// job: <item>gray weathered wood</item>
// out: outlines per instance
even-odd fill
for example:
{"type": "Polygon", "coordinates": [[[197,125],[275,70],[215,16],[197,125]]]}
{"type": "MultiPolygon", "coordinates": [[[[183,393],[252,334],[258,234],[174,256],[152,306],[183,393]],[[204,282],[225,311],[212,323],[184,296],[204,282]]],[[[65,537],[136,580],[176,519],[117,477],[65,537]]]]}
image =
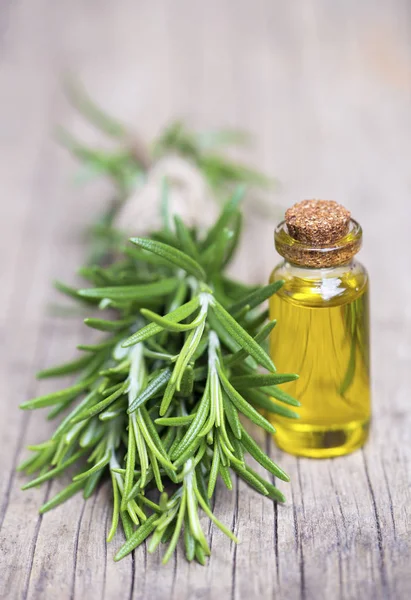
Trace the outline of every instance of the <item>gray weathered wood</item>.
{"type": "MultiPolygon", "coordinates": [[[[0,400],[3,414],[0,423],[0,597],[14,599],[169,598],[394,599],[408,599],[411,586],[411,425],[409,369],[411,358],[410,258],[411,48],[409,1],[314,0],[287,2],[276,0],[180,0],[66,1],[23,0],[3,3],[0,13],[0,78],[1,100],[0,174],[1,183],[0,220],[1,291],[0,298],[0,400]],[[78,233],[81,223],[89,221],[109,192],[104,182],[79,190],[68,187],[75,168],[71,159],[50,140],[55,123],[62,123],[93,143],[97,135],[68,107],[61,90],[61,76],[73,71],[79,74],[94,97],[133,126],[148,140],[172,117],[179,115],[198,127],[241,126],[255,135],[255,147],[242,155],[282,181],[271,205],[285,206],[304,197],[336,198],[346,204],[365,227],[365,246],[361,258],[369,266],[372,282],[373,388],[374,424],[367,448],[343,459],[319,461],[297,459],[279,453],[270,440],[262,441],[292,477],[292,484],[282,486],[290,501],[278,508],[237,482],[232,493],[219,486],[216,499],[216,515],[234,528],[242,543],[236,547],[212,527],[208,529],[213,551],[207,567],[186,563],[181,548],[166,567],[161,566],[161,554],[148,555],[144,547],[117,565],[112,560],[120,535],[108,546],[104,543],[111,504],[105,485],[87,504],[79,497],[40,518],[36,507],[61,487],[59,482],[21,493],[24,478],[14,472],[27,444],[43,440],[51,428],[42,415],[19,412],[18,402],[52,388],[53,383],[36,383],[32,375],[38,368],[67,357],[85,333],[78,320],[61,321],[48,314],[51,278],[70,279],[84,252],[78,233]]],[[[248,280],[265,280],[276,260],[271,243],[276,210],[265,222],[252,215],[245,237],[246,248],[236,261],[235,271],[248,280]]]]}

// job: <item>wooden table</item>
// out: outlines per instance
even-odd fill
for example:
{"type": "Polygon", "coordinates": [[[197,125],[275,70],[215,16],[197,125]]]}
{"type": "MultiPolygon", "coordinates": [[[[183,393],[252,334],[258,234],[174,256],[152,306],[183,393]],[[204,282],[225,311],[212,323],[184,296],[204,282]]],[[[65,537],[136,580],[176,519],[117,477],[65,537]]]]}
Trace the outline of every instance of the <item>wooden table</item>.
{"type": "MultiPolygon", "coordinates": [[[[411,589],[411,420],[410,397],[411,326],[410,227],[411,78],[410,7],[409,1],[303,0],[283,3],[279,0],[139,0],[84,2],[80,0],[2,2],[0,17],[1,161],[1,258],[0,467],[0,597],[10,599],[218,598],[335,599],[407,599],[411,589]],[[306,197],[334,198],[346,204],[366,229],[362,259],[369,267],[372,283],[373,394],[374,418],[371,439],[364,450],[342,459],[319,461],[296,459],[271,448],[271,453],[291,475],[292,483],[282,487],[290,501],[278,508],[237,482],[233,494],[218,487],[216,515],[234,528],[242,543],[235,547],[217,530],[209,528],[213,554],[206,567],[186,563],[182,550],[163,568],[159,554],[149,555],[144,547],[117,565],[111,560],[121,541],[120,535],[107,547],[104,540],[111,511],[108,490],[103,485],[96,497],[85,503],[80,496],[40,518],[36,508],[61,487],[61,481],[24,493],[19,490],[25,479],[14,471],[28,444],[47,438],[53,426],[37,414],[19,412],[18,403],[56,385],[35,383],[34,371],[69,357],[84,333],[79,319],[56,319],[49,312],[51,278],[73,281],[73,273],[85,253],[77,230],[92,218],[108,195],[107,184],[97,183],[80,190],[70,184],[76,166],[51,139],[53,127],[59,122],[92,143],[98,138],[69,107],[62,92],[61,77],[69,71],[79,74],[94,97],[149,139],[173,116],[182,116],[197,127],[241,126],[255,135],[255,147],[247,154],[252,163],[279,177],[282,186],[270,201],[282,207],[306,197]]],[[[247,253],[240,256],[235,267],[244,278],[265,280],[276,259],[272,246],[273,217],[268,224],[254,218],[246,235],[247,253]]]]}

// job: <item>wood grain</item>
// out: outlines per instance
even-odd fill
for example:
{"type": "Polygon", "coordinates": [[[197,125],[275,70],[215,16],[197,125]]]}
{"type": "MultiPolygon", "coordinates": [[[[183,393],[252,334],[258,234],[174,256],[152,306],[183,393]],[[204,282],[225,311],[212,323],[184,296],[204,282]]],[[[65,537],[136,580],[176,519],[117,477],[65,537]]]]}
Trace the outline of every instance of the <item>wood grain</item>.
{"type": "Polygon", "coordinates": [[[0,424],[0,598],[29,600],[105,598],[246,599],[407,599],[411,588],[411,425],[409,369],[411,360],[411,279],[409,275],[410,240],[411,64],[410,6],[407,0],[357,2],[353,0],[282,2],[278,0],[180,0],[68,1],[25,0],[1,4],[0,19],[1,160],[0,243],[1,268],[0,321],[0,400],[3,414],[0,424]],[[92,143],[98,136],[67,106],[60,83],[67,72],[78,72],[93,96],[149,140],[171,117],[180,116],[198,127],[241,126],[255,135],[255,147],[239,154],[280,179],[281,187],[269,199],[262,219],[260,204],[249,208],[250,216],[243,247],[233,269],[248,281],[265,281],[276,260],[272,247],[272,231],[280,207],[309,196],[333,198],[346,204],[366,229],[362,259],[369,267],[372,281],[373,385],[374,419],[371,438],[364,450],[342,459],[318,461],[298,459],[280,453],[270,439],[260,440],[291,476],[291,485],[281,484],[290,501],[279,508],[236,481],[233,492],[217,487],[216,515],[233,529],[242,542],[237,547],[204,521],[213,553],[206,568],[186,562],[181,548],[165,568],[159,553],[149,555],[144,546],[116,565],[112,559],[122,540],[120,535],[107,547],[105,541],[111,501],[106,485],[86,503],[79,497],[40,518],[36,508],[60,487],[60,482],[22,493],[23,478],[14,471],[28,444],[41,441],[51,430],[43,415],[19,412],[20,401],[53,388],[53,383],[35,383],[34,371],[68,357],[85,333],[77,320],[63,321],[49,315],[48,303],[55,298],[49,283],[54,277],[70,281],[84,251],[78,232],[83,222],[89,222],[109,192],[104,181],[80,190],[69,185],[76,166],[50,138],[55,125],[60,122],[92,143]]]}

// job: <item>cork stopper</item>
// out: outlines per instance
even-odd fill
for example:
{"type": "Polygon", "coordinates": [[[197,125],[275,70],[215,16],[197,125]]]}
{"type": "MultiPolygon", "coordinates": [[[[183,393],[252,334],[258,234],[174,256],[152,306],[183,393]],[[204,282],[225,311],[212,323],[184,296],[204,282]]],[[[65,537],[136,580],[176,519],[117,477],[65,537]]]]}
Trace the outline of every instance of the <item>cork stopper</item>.
{"type": "Polygon", "coordinates": [[[360,249],[362,240],[362,230],[358,223],[352,219],[349,210],[334,201],[313,199],[299,202],[286,211],[285,220],[279,224],[275,231],[275,243],[277,251],[285,258],[295,264],[311,268],[328,268],[349,262],[360,249]]]}
{"type": "Polygon", "coordinates": [[[351,214],[346,208],[334,201],[330,200],[321,200],[314,199],[310,200],[304,200],[294,205],[285,212],[286,222],[289,233],[294,239],[306,244],[314,246],[325,246],[333,243],[347,235],[349,229],[351,214]]]}

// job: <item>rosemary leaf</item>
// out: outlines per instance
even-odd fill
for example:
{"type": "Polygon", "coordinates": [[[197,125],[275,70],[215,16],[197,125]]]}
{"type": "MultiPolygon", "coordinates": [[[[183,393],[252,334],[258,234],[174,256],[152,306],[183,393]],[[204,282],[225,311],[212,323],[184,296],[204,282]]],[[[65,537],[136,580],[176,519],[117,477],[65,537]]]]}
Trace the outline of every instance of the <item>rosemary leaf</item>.
{"type": "Polygon", "coordinates": [[[105,299],[107,298],[114,301],[135,301],[145,299],[156,296],[163,296],[173,291],[176,287],[177,283],[174,278],[169,278],[155,283],[125,286],[98,288],[82,289],[77,292],[82,297],[93,299],[105,299]]]}
{"type": "Polygon", "coordinates": [[[131,238],[130,241],[136,245],[161,257],[168,261],[171,265],[182,269],[194,277],[200,280],[205,280],[206,275],[203,269],[196,261],[186,254],[171,246],[154,240],[150,240],[142,238],[131,238]]]}
{"type": "Polygon", "coordinates": [[[270,371],[275,371],[275,366],[265,351],[261,347],[218,302],[214,302],[212,306],[212,310],[219,321],[233,339],[250,355],[262,366],[266,368],[270,371]]]}
{"type": "Polygon", "coordinates": [[[75,373],[81,370],[85,367],[91,362],[92,358],[91,356],[82,356],[82,357],[67,363],[46,369],[41,371],[37,373],[37,379],[43,379],[53,377],[64,376],[70,374],[75,373]]]}
{"type": "Polygon", "coordinates": [[[76,397],[83,391],[89,387],[92,382],[93,381],[87,380],[78,383],[66,389],[41,396],[27,401],[21,404],[20,408],[30,410],[54,405],[60,402],[76,397]]]}

